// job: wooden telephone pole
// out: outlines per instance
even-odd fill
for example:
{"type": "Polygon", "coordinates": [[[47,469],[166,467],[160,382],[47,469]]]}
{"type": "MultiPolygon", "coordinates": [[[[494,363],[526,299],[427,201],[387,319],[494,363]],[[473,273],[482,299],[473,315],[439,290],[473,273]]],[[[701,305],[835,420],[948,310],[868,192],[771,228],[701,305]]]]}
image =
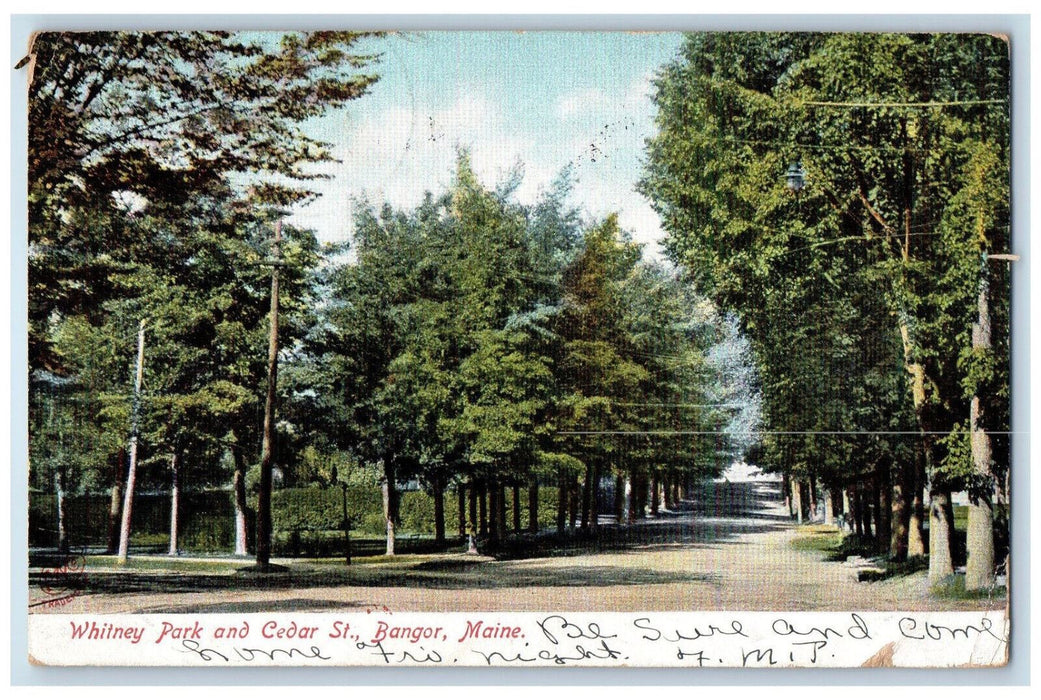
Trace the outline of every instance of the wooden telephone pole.
{"type": "Polygon", "coordinates": [[[272,486],[272,475],[275,457],[275,411],[277,379],[279,291],[279,274],[282,263],[280,256],[280,247],[282,236],[282,221],[276,221],[272,248],[272,272],[267,390],[264,421],[261,469],[257,513],[257,531],[256,564],[259,569],[266,570],[270,568],[272,536],[271,502],[272,486]]]}

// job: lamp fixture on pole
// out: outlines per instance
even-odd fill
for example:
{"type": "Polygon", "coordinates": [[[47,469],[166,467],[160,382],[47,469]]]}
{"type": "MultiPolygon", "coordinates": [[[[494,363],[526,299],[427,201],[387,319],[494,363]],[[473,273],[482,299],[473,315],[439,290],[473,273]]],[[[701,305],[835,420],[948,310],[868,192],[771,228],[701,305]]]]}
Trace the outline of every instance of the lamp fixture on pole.
{"type": "Polygon", "coordinates": [[[800,161],[796,161],[789,166],[785,175],[786,185],[790,191],[797,194],[803,189],[806,183],[806,174],[800,161]]]}

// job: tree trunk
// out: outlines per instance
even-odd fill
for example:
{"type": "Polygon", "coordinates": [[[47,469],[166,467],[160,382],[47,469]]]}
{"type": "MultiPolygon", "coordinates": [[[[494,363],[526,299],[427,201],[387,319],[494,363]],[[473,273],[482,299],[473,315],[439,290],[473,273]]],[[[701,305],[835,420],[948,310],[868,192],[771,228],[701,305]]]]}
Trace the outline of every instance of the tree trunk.
{"type": "Polygon", "coordinates": [[[907,557],[908,541],[909,510],[907,499],[908,492],[905,486],[907,477],[905,468],[898,470],[897,476],[892,485],[892,492],[890,508],[890,534],[889,555],[892,560],[899,562],[905,561],[907,557]]]}
{"type": "Polygon", "coordinates": [[[928,580],[930,585],[937,585],[954,573],[950,544],[951,539],[949,515],[947,511],[950,507],[950,493],[943,489],[933,489],[930,495],[929,548],[929,561],[928,580]]]}
{"type": "Polygon", "coordinates": [[[513,494],[512,504],[513,508],[512,513],[513,527],[513,531],[517,533],[521,532],[521,509],[520,486],[515,484],[512,486],[513,494]]]}
{"type": "Polygon", "coordinates": [[[841,496],[842,498],[842,507],[847,528],[851,533],[854,529],[854,522],[855,520],[852,501],[850,494],[850,489],[847,487],[842,490],[841,496]]]}
{"type": "Polygon", "coordinates": [[[830,525],[834,525],[836,520],[836,510],[833,495],[834,495],[833,491],[829,489],[825,489],[823,493],[824,501],[824,523],[830,525]]]}
{"type": "Polygon", "coordinates": [[[496,480],[491,480],[488,487],[489,501],[488,506],[489,510],[488,519],[488,534],[490,542],[494,544],[498,543],[500,535],[500,521],[499,514],[500,510],[501,490],[496,480]]]}
{"type": "Polygon", "coordinates": [[[627,471],[623,479],[622,514],[623,522],[627,525],[632,525],[634,521],[634,504],[632,478],[631,471],[627,471]]]}
{"type": "Polygon", "coordinates": [[[797,524],[802,524],[803,520],[802,491],[802,485],[801,480],[795,479],[791,479],[792,506],[797,524]]]}
{"type": "Polygon", "coordinates": [[[817,492],[816,488],[815,477],[811,474],[806,482],[807,487],[808,519],[809,522],[815,522],[817,517],[818,507],[817,492]]]}
{"type": "Polygon", "coordinates": [[[565,476],[563,470],[558,470],[558,477],[557,520],[556,524],[558,535],[563,535],[565,531],[567,494],[567,489],[565,476]]]}
{"type": "Polygon", "coordinates": [[[660,490],[660,480],[658,472],[656,471],[652,473],[651,480],[650,507],[651,515],[656,517],[659,513],[660,503],[659,488],[660,490]]]}
{"type": "Polygon", "coordinates": [[[875,533],[880,544],[888,547],[891,537],[890,521],[891,513],[891,491],[888,465],[883,464],[876,471],[876,475],[872,485],[873,510],[875,517],[875,533]]]}
{"type": "Polygon", "coordinates": [[[126,459],[126,448],[120,447],[117,452],[113,471],[114,475],[113,485],[110,491],[110,500],[108,518],[107,543],[106,554],[114,554],[118,551],[119,541],[119,525],[122,501],[123,465],[126,459]]]}
{"type": "Polygon", "coordinates": [[[575,530],[579,507],[579,489],[577,477],[571,479],[569,491],[569,528],[573,531],[575,530]]]}
{"type": "Polygon", "coordinates": [[[169,542],[169,549],[168,554],[171,556],[177,556],[179,552],[179,544],[178,540],[179,526],[179,506],[181,485],[180,480],[179,454],[174,450],[170,460],[170,466],[172,479],[171,486],[171,497],[170,504],[171,508],[170,519],[169,542]]]}
{"type": "Polygon", "coordinates": [[[848,510],[852,520],[852,531],[858,537],[862,537],[864,533],[863,524],[863,520],[862,505],[859,498],[857,485],[855,484],[847,488],[847,497],[849,501],[849,505],[848,510]]]}
{"type": "Polygon", "coordinates": [[[460,482],[457,489],[458,505],[458,537],[463,538],[467,537],[466,516],[466,491],[464,483],[460,482]]]}
{"type": "Polygon", "coordinates": [[[633,515],[634,519],[639,520],[645,518],[648,501],[649,480],[646,474],[641,470],[634,475],[634,511],[633,515]]]}
{"type": "Polygon", "coordinates": [[[860,508],[863,520],[863,530],[865,538],[874,539],[874,532],[872,526],[872,514],[871,501],[867,486],[862,483],[858,489],[858,493],[861,505],[860,508]]]}
{"type": "Polygon", "coordinates": [[[469,517],[467,531],[467,535],[472,531],[476,535],[479,530],[478,505],[479,489],[471,478],[468,485],[468,511],[469,517]]]}
{"type": "Polygon", "coordinates": [[[440,546],[445,544],[446,539],[446,532],[444,494],[445,489],[443,483],[443,479],[439,476],[433,480],[433,490],[435,529],[435,543],[440,546]]]}
{"type": "Polygon", "coordinates": [[[924,486],[921,477],[921,466],[916,464],[912,478],[913,485],[910,497],[907,556],[914,557],[924,556],[926,552],[924,533],[925,510],[924,486]]]}
{"type": "Polygon", "coordinates": [[[242,451],[241,442],[236,435],[236,443],[232,450],[232,455],[234,463],[233,490],[235,529],[235,556],[248,556],[248,549],[249,535],[248,531],[249,515],[246,486],[246,461],[242,451]]]}
{"type": "Polygon", "coordinates": [[[584,530],[588,528],[590,522],[591,492],[593,487],[592,481],[593,466],[587,463],[583,482],[581,508],[581,528],[584,530]]]}
{"type": "Polygon", "coordinates": [[[386,529],[386,556],[394,556],[396,541],[395,528],[398,517],[398,496],[396,486],[395,468],[389,460],[384,462],[384,477],[381,481],[382,500],[386,529]]]}
{"type": "Polygon", "coordinates": [[[532,477],[528,490],[528,531],[533,534],[537,534],[540,528],[538,515],[539,505],[539,486],[537,477],[532,477]]]}
{"type": "MultiPolygon", "coordinates": [[[[967,527],[967,556],[965,580],[965,590],[991,589],[994,583],[993,492],[990,485],[992,449],[989,435],[984,431],[985,418],[978,392],[970,400],[970,437],[973,466],[973,474],[980,483],[971,488],[967,527]],[[980,488],[983,483],[987,484],[986,489],[980,488]]],[[[988,285],[986,256],[983,257],[978,300],[978,319],[972,329],[972,350],[989,353],[991,347],[991,328],[988,301],[988,285]]]]}
{"type": "Polygon", "coordinates": [[[600,482],[601,472],[599,466],[594,466],[592,474],[592,480],[590,498],[590,527],[591,531],[596,532],[599,526],[599,517],[601,509],[600,498],[600,482]]]}
{"type": "Polygon", "coordinates": [[[791,496],[792,495],[791,480],[787,473],[782,473],[782,492],[784,499],[784,504],[789,513],[790,518],[795,516],[794,507],[791,496]]]}
{"type": "Polygon", "coordinates": [[[498,487],[498,530],[501,538],[505,539],[508,533],[506,513],[507,502],[505,485],[500,483],[498,487]]]}
{"type": "Polygon", "coordinates": [[[486,483],[483,478],[480,482],[480,486],[478,502],[479,518],[478,529],[480,537],[488,537],[488,491],[486,483]]]}
{"type": "Polygon", "coordinates": [[[67,530],[67,505],[64,470],[64,466],[60,465],[55,470],[54,477],[57,511],[56,515],[57,519],[57,548],[60,553],[67,553],[69,550],[69,544],[67,530]]]}
{"type": "Polygon", "coordinates": [[[624,520],[625,494],[625,480],[621,474],[616,474],[615,479],[613,510],[617,523],[621,524],[624,520]]]}
{"type": "Polygon", "coordinates": [[[140,406],[140,398],[143,375],[145,318],[139,323],[138,340],[138,354],[136,368],[135,384],[131,414],[131,428],[129,458],[129,462],[127,474],[127,486],[124,493],[117,560],[118,564],[125,565],[129,555],[129,544],[132,521],[132,509],[135,489],[139,430],[140,406]]]}

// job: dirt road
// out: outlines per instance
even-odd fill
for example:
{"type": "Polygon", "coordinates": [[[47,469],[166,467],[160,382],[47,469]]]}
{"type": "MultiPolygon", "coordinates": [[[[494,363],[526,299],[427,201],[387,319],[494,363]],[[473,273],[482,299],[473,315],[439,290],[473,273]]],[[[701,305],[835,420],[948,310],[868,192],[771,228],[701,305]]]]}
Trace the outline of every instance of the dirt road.
{"type": "MultiPolygon", "coordinates": [[[[352,565],[301,560],[279,562],[290,566],[289,573],[263,577],[225,572],[194,574],[87,569],[87,585],[59,607],[34,606],[32,613],[129,612],[152,613],[369,610],[414,611],[521,611],[542,610],[597,611],[742,610],[900,610],[989,609],[1003,607],[1003,601],[951,601],[929,596],[924,572],[873,583],[857,583],[845,563],[824,561],[821,553],[792,548],[792,540],[802,535],[778,499],[778,486],[770,482],[725,482],[707,486],[698,499],[684,504],[685,510],[661,515],[625,529],[605,522],[595,545],[566,552],[564,556],[518,558],[503,560],[460,554],[398,557],[394,561],[352,565]]],[[[38,584],[30,587],[30,601],[47,597],[38,584]]]]}

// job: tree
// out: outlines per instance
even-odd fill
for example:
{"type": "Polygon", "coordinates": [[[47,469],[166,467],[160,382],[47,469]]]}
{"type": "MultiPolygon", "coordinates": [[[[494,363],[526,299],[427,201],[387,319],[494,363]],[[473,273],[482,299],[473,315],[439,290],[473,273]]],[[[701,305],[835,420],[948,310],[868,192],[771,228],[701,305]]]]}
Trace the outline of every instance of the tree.
{"type": "Polygon", "coordinates": [[[55,315],[94,309],[118,291],[109,286],[109,275],[123,263],[166,253],[173,241],[136,238],[121,209],[141,201],[168,200],[183,203],[233,172],[280,176],[257,188],[258,195],[284,204],[307,197],[305,164],[332,159],[325,145],[305,135],[301,123],[363,95],[376,76],[358,72],[375,58],[353,51],[365,35],[346,32],[302,32],[285,34],[276,45],[271,38],[216,32],[46,32],[35,35],[30,52],[29,127],[30,358],[34,367],[48,364],[47,327],[55,315]]]}
{"type": "MultiPolygon", "coordinates": [[[[850,377],[846,387],[827,387],[838,402],[811,399],[811,415],[788,416],[800,430],[812,429],[816,413],[829,429],[842,431],[891,430],[896,426],[870,410],[873,402],[892,406],[895,391],[905,407],[889,416],[909,416],[918,441],[912,450],[893,437],[865,457],[877,464],[876,489],[887,475],[886,461],[902,461],[894,482],[903,485],[894,502],[894,554],[904,550],[903,531],[913,534],[925,469],[932,503],[930,578],[934,583],[950,573],[949,542],[942,536],[950,527],[949,490],[959,482],[934,434],[958,430],[957,418],[966,414],[952,338],[964,349],[977,272],[966,272],[957,241],[971,240],[971,226],[952,236],[943,223],[957,211],[953,204],[970,183],[967,165],[979,147],[1007,155],[1007,51],[1002,41],[981,35],[791,34],[692,34],[679,59],[665,68],[657,82],[660,135],[651,142],[643,190],[652,197],[670,235],[667,246],[723,308],[738,313],[760,356],[767,413],[775,431],[797,395],[814,397],[812,377],[850,377]],[[797,159],[811,176],[795,201],[784,192],[780,176],[797,159]],[[904,376],[894,381],[886,367],[896,341],[904,376]],[[908,510],[911,528],[902,524],[908,510]],[[846,368],[841,375],[826,367],[846,368]]],[[[786,469],[827,461],[842,462],[835,446],[818,446],[780,437],[769,441],[786,469]]],[[[1002,210],[991,203],[991,223],[982,236],[990,247],[1003,248],[1002,210]]],[[[1007,202],[1007,190],[997,183],[994,200],[1007,202]]],[[[1007,174],[1007,160],[994,171],[1007,174]]]]}

